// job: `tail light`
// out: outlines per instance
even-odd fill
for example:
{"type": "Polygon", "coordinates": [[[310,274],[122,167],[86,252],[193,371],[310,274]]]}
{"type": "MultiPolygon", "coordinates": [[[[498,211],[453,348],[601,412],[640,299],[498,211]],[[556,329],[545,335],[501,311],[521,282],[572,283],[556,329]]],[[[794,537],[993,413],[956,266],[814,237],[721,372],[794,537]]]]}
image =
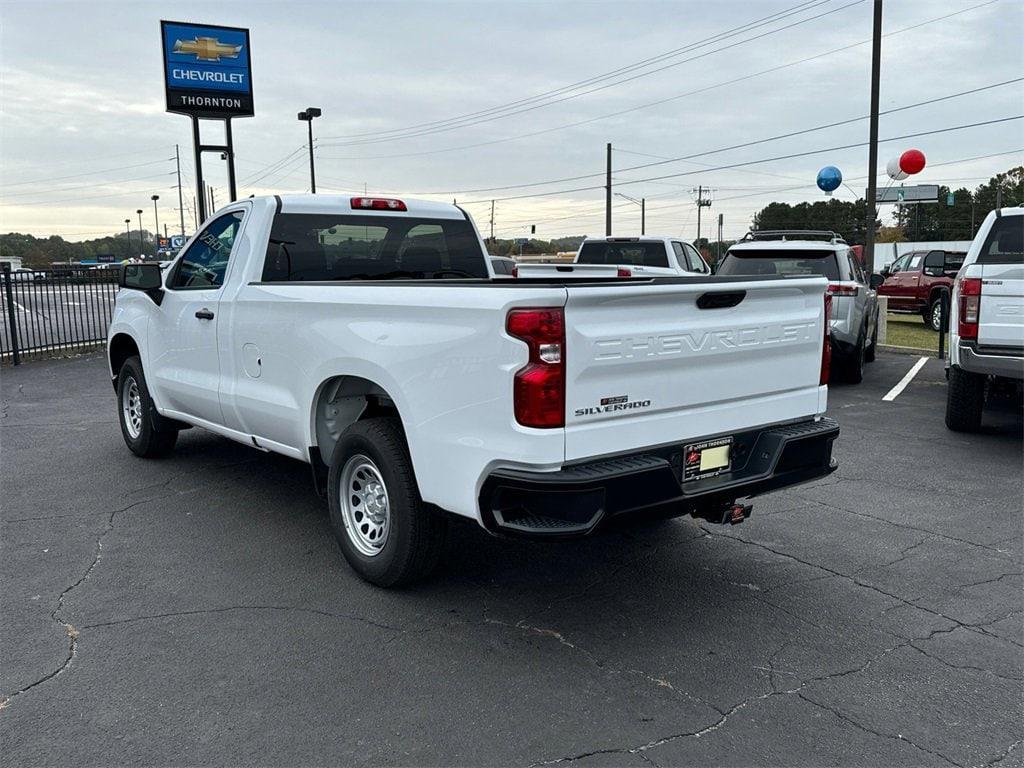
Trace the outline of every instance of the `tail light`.
{"type": "Polygon", "coordinates": [[[512,267],[511,272],[511,277],[516,278],[518,278],[518,265],[516,265],[512,267]]]}
{"type": "Polygon", "coordinates": [[[830,327],[832,304],[832,295],[829,293],[824,293],[824,334],[821,361],[819,385],[825,385],[828,383],[830,372],[831,351],[830,334],[830,327]]]}
{"type": "Polygon", "coordinates": [[[849,297],[858,295],[859,287],[857,283],[851,282],[844,282],[840,283],[829,283],[827,289],[828,294],[835,296],[849,297]]]}
{"type": "Polygon", "coordinates": [[[512,309],[507,316],[506,329],[510,336],[526,342],[529,348],[529,362],[515,374],[513,392],[515,420],[524,427],[551,428],[563,427],[565,422],[565,339],[564,314],[561,308],[512,309]]]}
{"type": "Polygon", "coordinates": [[[359,210],[376,210],[399,211],[407,211],[406,205],[402,200],[382,198],[358,197],[353,197],[351,200],[351,208],[359,210]]]}
{"type": "Polygon", "coordinates": [[[981,279],[975,278],[964,278],[960,280],[959,291],[958,335],[963,339],[978,339],[978,324],[980,309],[980,301],[982,285],[981,279]]]}
{"type": "Polygon", "coordinates": [[[630,269],[619,267],[617,270],[617,277],[623,278],[627,278],[632,277],[632,272],[630,269]]]}

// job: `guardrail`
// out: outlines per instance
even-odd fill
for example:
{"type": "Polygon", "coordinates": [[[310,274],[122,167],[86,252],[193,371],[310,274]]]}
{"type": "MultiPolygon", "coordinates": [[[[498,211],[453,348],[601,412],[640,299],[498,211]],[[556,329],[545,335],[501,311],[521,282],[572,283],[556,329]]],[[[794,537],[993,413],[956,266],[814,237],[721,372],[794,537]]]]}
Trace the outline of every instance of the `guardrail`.
{"type": "Polygon", "coordinates": [[[7,265],[3,265],[0,290],[0,361],[17,365],[28,358],[84,349],[104,343],[113,311],[114,299],[118,290],[118,268],[74,267],[12,272],[7,265]]]}

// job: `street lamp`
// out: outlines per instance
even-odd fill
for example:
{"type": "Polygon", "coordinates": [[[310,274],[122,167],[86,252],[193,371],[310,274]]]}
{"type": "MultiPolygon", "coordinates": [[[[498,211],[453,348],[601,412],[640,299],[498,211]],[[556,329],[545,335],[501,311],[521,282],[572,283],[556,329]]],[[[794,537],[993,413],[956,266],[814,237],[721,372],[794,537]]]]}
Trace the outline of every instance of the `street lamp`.
{"type": "Polygon", "coordinates": [[[159,255],[159,224],[158,217],[157,202],[160,196],[155,194],[151,196],[154,207],[155,229],[155,242],[157,255],[159,255]]]}
{"type": "Polygon", "coordinates": [[[130,225],[131,221],[129,217],[125,219],[126,229],[126,233],[128,245],[130,250],[131,244],[130,229],[130,225]]]}
{"type": "Polygon", "coordinates": [[[142,256],[143,244],[143,232],[142,217],[143,209],[137,209],[137,213],[139,221],[140,241],[140,257],[142,256]]]}
{"type": "Polygon", "coordinates": [[[310,166],[310,185],[311,193],[316,193],[313,145],[312,123],[313,119],[322,115],[321,109],[314,107],[308,107],[305,111],[299,112],[297,116],[299,121],[306,121],[308,125],[308,146],[310,166]]]}
{"type": "Polygon", "coordinates": [[[616,193],[616,195],[641,206],[641,235],[645,235],[645,197],[638,200],[622,193],[616,193]]]}

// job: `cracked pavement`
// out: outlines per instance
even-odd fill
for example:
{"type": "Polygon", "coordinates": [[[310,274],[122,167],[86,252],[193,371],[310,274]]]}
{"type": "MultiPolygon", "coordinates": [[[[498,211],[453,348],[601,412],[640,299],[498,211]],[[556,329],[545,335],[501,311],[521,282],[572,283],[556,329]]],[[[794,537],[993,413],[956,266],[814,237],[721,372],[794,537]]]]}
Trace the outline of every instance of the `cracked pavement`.
{"type": "Polygon", "coordinates": [[[820,482],[756,499],[752,519],[729,529],[680,519],[561,545],[498,540],[467,524],[454,528],[444,568],[432,581],[404,591],[380,591],[357,580],[338,553],[306,466],[194,430],[183,433],[173,457],[159,461],[136,460],[122,444],[102,357],[95,355],[2,369],[0,435],[2,512],[0,622],[0,765],[268,765],[895,766],[1019,766],[1024,764],[1021,413],[1011,405],[987,414],[984,435],[955,435],[942,425],[945,386],[940,363],[931,360],[896,402],[880,398],[909,368],[914,358],[882,353],[860,386],[832,388],[829,412],[841,422],[837,473],[820,482]]]}

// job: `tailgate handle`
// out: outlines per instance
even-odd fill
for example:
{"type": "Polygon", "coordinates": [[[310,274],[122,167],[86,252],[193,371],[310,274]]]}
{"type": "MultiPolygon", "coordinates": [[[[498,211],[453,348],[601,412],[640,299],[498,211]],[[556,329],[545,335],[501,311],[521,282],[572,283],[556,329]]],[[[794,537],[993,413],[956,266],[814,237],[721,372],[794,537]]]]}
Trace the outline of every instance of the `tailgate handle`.
{"type": "Polygon", "coordinates": [[[734,291],[732,292],[711,292],[703,294],[698,298],[696,303],[699,309],[704,309],[727,308],[737,306],[745,297],[746,291],[734,291]]]}

